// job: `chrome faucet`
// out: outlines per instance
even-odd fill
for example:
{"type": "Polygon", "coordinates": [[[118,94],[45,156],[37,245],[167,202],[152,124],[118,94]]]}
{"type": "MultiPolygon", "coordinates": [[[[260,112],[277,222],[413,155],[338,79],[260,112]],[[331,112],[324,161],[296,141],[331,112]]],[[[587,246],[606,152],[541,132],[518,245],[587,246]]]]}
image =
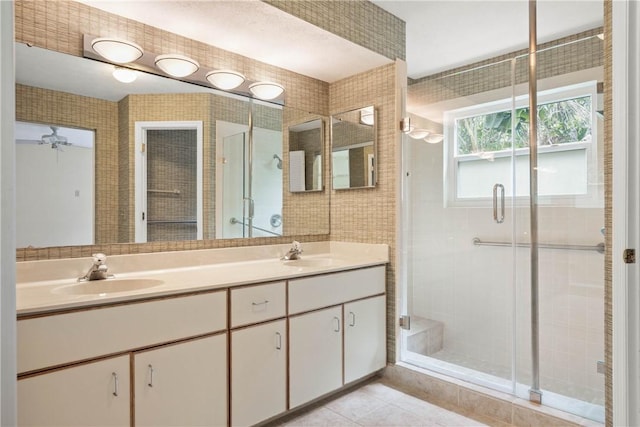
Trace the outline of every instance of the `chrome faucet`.
{"type": "Polygon", "coordinates": [[[303,252],[301,243],[297,241],[293,241],[292,246],[289,250],[281,259],[282,260],[296,260],[300,259],[300,254],[303,252]]]}
{"type": "Polygon", "coordinates": [[[78,281],[82,281],[103,280],[109,277],[107,273],[108,269],[106,262],[106,255],[102,253],[92,254],[93,258],[93,263],[85,275],[79,278],[78,277],[78,281]]]}

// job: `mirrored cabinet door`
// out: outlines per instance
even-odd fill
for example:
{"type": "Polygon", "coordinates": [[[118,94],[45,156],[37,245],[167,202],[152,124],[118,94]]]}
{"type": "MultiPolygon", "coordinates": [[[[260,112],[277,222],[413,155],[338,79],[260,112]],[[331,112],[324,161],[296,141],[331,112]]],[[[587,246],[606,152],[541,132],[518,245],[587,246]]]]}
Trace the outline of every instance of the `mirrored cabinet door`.
{"type": "Polygon", "coordinates": [[[321,119],[316,119],[293,125],[289,127],[289,192],[296,192],[323,191],[323,159],[324,121],[321,119]]]}
{"type": "Polygon", "coordinates": [[[375,188],[377,175],[376,166],[376,129],[375,110],[373,106],[368,106],[363,108],[343,112],[332,116],[332,144],[331,148],[332,158],[332,181],[333,189],[337,190],[361,188],[375,188]]]}

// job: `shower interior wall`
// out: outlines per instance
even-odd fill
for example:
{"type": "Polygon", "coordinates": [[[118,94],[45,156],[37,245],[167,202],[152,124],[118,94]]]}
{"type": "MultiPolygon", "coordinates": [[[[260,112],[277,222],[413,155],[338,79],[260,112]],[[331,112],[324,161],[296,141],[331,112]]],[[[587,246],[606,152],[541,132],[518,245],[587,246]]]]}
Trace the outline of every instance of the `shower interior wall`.
{"type": "MultiPolygon", "coordinates": [[[[443,322],[444,328],[442,351],[432,356],[504,378],[511,378],[513,338],[516,346],[516,378],[519,383],[529,384],[531,371],[530,332],[530,272],[529,249],[516,248],[515,260],[511,266],[511,247],[476,247],[471,239],[511,242],[514,219],[516,242],[529,242],[529,209],[524,206],[509,210],[504,224],[495,224],[491,207],[445,207],[443,188],[443,144],[427,144],[409,139],[408,168],[410,172],[409,197],[409,271],[408,276],[409,312],[414,316],[443,322]]],[[[604,376],[596,371],[597,362],[604,359],[604,257],[596,251],[540,250],[539,276],[540,290],[540,368],[542,388],[600,405],[604,404],[604,376]]],[[[539,210],[539,242],[547,243],[594,245],[605,240],[600,231],[604,223],[602,200],[603,185],[602,172],[603,120],[598,117],[598,170],[591,174],[598,193],[598,203],[581,207],[576,205],[542,206],[539,210]]],[[[436,85],[427,78],[409,86],[409,104],[420,97],[434,102],[471,95],[473,85],[479,94],[500,79],[490,67],[478,73],[492,80],[489,84],[472,72],[449,79],[439,77],[436,85]]],[[[563,48],[563,54],[553,58],[555,68],[546,73],[545,77],[598,67],[602,64],[601,45],[590,41],[563,48]]],[[[416,126],[420,127],[420,117],[414,117],[416,126]]],[[[548,65],[541,60],[543,69],[548,65]]]]}

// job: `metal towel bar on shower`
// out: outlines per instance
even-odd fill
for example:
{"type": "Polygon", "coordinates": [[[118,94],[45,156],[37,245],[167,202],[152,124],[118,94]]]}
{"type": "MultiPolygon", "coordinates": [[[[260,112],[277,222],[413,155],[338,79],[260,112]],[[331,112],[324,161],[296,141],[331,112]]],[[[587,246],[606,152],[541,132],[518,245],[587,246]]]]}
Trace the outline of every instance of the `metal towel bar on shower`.
{"type": "MultiPolygon", "coordinates": [[[[546,249],[561,249],[568,250],[591,251],[595,251],[602,254],[605,252],[605,243],[600,243],[596,245],[581,245],[559,244],[551,244],[539,243],[537,248],[546,249]]],[[[503,242],[483,241],[476,237],[472,239],[473,244],[477,246],[492,246],[509,247],[514,246],[514,244],[510,242],[503,242]]],[[[530,247],[530,243],[515,243],[516,247],[530,247]]]]}

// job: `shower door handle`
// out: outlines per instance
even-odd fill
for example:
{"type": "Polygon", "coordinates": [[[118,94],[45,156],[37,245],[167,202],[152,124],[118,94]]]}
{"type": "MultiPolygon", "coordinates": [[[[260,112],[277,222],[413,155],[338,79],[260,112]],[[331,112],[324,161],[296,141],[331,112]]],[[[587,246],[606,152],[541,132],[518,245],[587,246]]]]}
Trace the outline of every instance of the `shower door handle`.
{"type": "Polygon", "coordinates": [[[505,190],[503,185],[498,183],[493,186],[493,217],[495,222],[499,224],[504,222],[505,214],[505,205],[504,200],[505,194],[505,190]],[[498,214],[498,190],[500,190],[500,214],[498,214]]]}

